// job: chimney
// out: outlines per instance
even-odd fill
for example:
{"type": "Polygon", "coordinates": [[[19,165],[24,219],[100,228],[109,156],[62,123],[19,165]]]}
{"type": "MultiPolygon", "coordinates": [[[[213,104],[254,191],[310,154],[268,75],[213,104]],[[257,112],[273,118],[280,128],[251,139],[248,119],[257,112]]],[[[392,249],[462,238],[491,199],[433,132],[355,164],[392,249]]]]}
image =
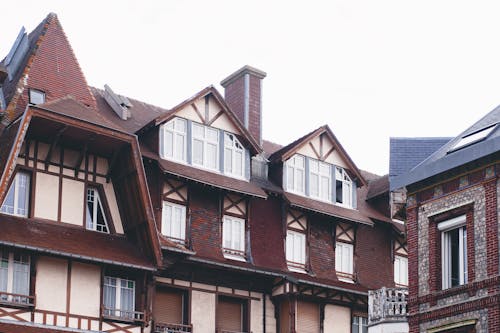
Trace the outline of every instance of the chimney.
{"type": "Polygon", "coordinates": [[[220,83],[225,89],[225,100],[231,109],[254,137],[261,146],[262,144],[262,79],[266,77],[266,73],[250,66],[246,65],[229,76],[220,83]]]}

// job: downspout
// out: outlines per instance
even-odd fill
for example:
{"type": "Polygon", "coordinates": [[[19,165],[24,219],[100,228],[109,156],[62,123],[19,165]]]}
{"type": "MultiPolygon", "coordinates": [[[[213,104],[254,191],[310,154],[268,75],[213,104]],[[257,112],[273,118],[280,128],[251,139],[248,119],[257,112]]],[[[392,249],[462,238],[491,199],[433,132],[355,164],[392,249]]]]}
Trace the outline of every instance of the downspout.
{"type": "Polygon", "coordinates": [[[266,308],[267,294],[268,293],[264,292],[263,309],[263,333],[266,333],[266,308]]]}

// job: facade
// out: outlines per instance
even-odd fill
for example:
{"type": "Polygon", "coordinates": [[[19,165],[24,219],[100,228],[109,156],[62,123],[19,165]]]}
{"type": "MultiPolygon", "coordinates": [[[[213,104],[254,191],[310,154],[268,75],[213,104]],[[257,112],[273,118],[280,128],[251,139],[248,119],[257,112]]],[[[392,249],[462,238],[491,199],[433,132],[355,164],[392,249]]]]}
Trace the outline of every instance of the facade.
{"type": "Polygon", "coordinates": [[[267,74],[247,65],[222,81],[224,97],[211,85],[171,109],[163,109],[115,93],[108,85],[102,89],[89,87],[55,14],[49,14],[30,35],[22,30],[8,55],[0,64],[0,102],[3,116],[0,151],[0,231],[0,332],[98,331],[109,332],[355,332],[368,331],[368,291],[407,286],[407,255],[404,229],[392,222],[387,205],[367,195],[382,177],[358,169],[327,125],[319,128],[283,147],[262,139],[261,83],[267,74]]]}
{"type": "Polygon", "coordinates": [[[450,140],[424,161],[407,173],[395,178],[391,184],[393,188],[406,188],[407,194],[406,214],[409,255],[409,316],[410,332],[499,332],[499,283],[498,279],[499,259],[498,199],[500,192],[500,184],[498,179],[500,138],[498,126],[500,119],[500,109],[496,108],[456,138],[450,140]]]}

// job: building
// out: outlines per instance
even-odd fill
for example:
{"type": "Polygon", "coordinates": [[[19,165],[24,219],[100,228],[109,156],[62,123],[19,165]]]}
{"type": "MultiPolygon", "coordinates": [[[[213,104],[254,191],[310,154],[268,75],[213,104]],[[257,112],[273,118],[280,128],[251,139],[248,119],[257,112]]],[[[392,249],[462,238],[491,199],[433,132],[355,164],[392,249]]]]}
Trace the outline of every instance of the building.
{"type": "Polygon", "coordinates": [[[409,256],[409,318],[410,332],[496,332],[500,331],[499,306],[499,282],[498,278],[499,260],[498,197],[500,193],[499,172],[500,131],[498,125],[500,118],[500,108],[496,108],[458,136],[452,139],[407,173],[394,178],[390,186],[394,189],[406,187],[407,195],[406,213],[409,256]]]}
{"type": "Polygon", "coordinates": [[[133,332],[367,332],[368,318],[368,291],[407,285],[406,269],[401,259],[406,257],[404,231],[389,218],[388,209],[375,200],[367,200],[367,194],[380,177],[358,169],[328,126],[321,127],[282,147],[262,139],[261,82],[267,74],[247,65],[222,81],[224,96],[211,85],[171,109],[164,109],[115,93],[108,85],[102,89],[89,87],[56,15],[50,13],[30,35],[22,30],[7,57],[1,62],[0,86],[3,121],[0,150],[0,202],[0,250],[3,258],[0,279],[0,330],[10,332],[78,331],[133,332]]]}

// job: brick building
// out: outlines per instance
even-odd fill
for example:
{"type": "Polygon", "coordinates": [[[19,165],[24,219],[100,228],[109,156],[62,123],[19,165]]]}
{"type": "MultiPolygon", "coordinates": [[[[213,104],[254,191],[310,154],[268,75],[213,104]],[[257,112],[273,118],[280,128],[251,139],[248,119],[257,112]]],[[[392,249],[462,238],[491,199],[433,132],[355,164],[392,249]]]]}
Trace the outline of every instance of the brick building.
{"type": "Polygon", "coordinates": [[[468,129],[445,144],[434,153],[407,173],[395,178],[391,184],[392,189],[406,187],[407,195],[406,213],[409,254],[409,319],[410,332],[500,332],[499,300],[499,256],[498,197],[500,193],[499,173],[500,133],[498,126],[500,119],[500,108],[496,108],[468,129]]]}
{"type": "Polygon", "coordinates": [[[282,147],[262,139],[261,83],[267,74],[247,65],[222,81],[224,97],[211,85],[169,110],[117,94],[108,85],[101,89],[88,86],[56,15],[50,13],[31,34],[20,33],[7,57],[0,63],[0,104],[3,116],[0,151],[0,231],[0,330],[8,332],[96,331],[113,332],[367,332],[368,290],[406,286],[405,239],[401,226],[392,222],[385,204],[367,195],[382,178],[357,168],[328,126],[323,126],[282,147]]]}

